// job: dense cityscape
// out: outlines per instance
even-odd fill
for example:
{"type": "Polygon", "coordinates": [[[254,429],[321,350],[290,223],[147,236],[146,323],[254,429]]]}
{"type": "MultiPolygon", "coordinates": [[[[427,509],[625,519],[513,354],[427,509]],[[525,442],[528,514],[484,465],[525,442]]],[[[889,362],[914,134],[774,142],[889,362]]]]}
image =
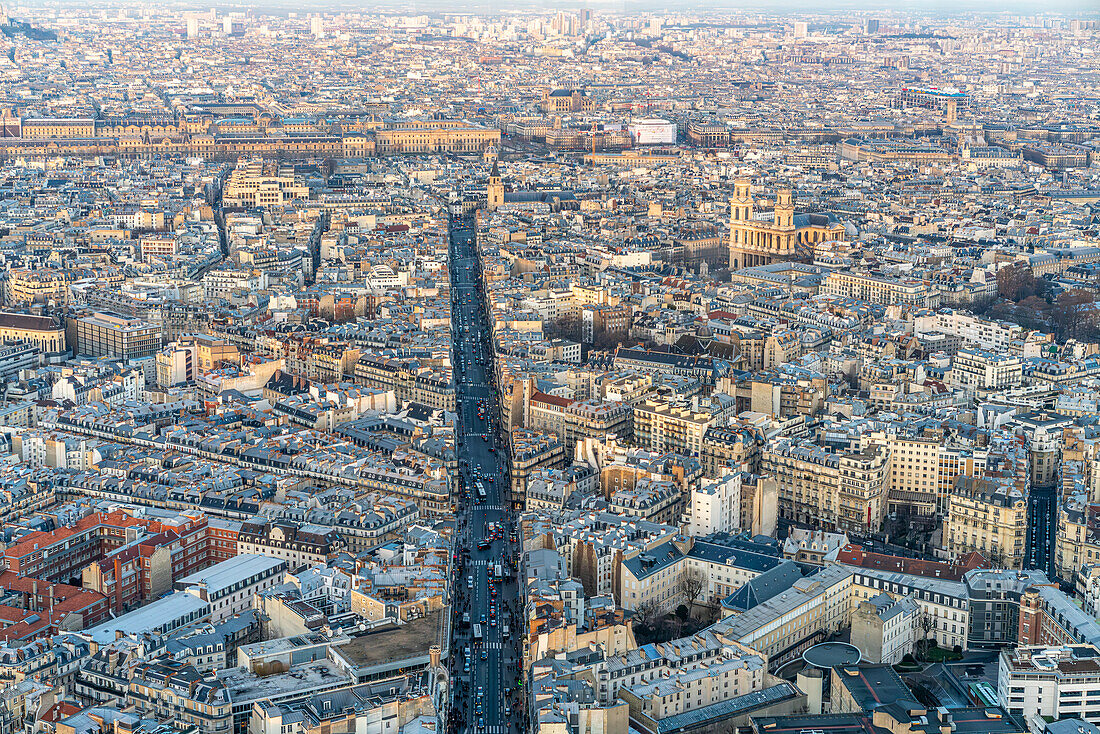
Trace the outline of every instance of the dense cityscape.
{"type": "Polygon", "coordinates": [[[480,9],[64,1],[0,7],[0,734],[1100,734],[1100,7],[954,8],[683,9],[594,4],[480,9]]]}

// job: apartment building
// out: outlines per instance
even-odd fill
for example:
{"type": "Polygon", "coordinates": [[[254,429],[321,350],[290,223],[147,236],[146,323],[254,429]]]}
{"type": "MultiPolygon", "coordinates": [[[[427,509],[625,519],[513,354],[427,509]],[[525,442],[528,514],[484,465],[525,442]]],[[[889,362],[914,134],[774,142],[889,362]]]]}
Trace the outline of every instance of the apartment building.
{"type": "Polygon", "coordinates": [[[135,517],[118,511],[110,513],[94,513],[68,526],[49,532],[37,531],[23,537],[20,542],[5,548],[5,562],[8,570],[23,576],[56,581],[79,579],[84,568],[123,546],[148,534],[154,537],[169,530],[179,533],[199,532],[198,528],[206,525],[206,517],[200,514],[181,514],[177,520],[165,521],[135,517]]]}
{"type": "Polygon", "coordinates": [[[25,269],[13,269],[8,272],[7,294],[9,303],[13,305],[43,304],[51,302],[61,305],[67,304],[70,299],[69,285],[78,279],[80,273],[70,270],[58,270],[42,268],[33,270],[25,269]]]}
{"type": "Polygon", "coordinates": [[[714,657],[701,661],[695,666],[671,670],[667,675],[648,682],[620,687],[617,695],[629,704],[631,721],[643,731],[655,734],[663,729],[661,723],[678,716],[705,709],[762,689],[767,675],[766,660],[754,651],[732,646],[714,657]]]}
{"type": "Polygon", "coordinates": [[[292,522],[253,519],[242,523],[237,542],[238,555],[261,555],[285,561],[289,571],[293,572],[305,567],[317,565],[326,566],[331,558],[345,548],[345,542],[335,530],[325,530],[316,526],[301,526],[292,522]]]}
{"type": "Polygon", "coordinates": [[[108,313],[97,313],[75,319],[73,347],[75,353],[96,357],[114,357],[126,360],[138,359],[155,355],[161,346],[161,333],[159,327],[134,318],[128,318],[108,313]]]}
{"type": "Polygon", "coordinates": [[[216,368],[225,363],[241,365],[241,356],[237,347],[224,339],[204,334],[189,334],[180,336],[177,341],[171,343],[157,353],[155,357],[157,384],[163,387],[193,381],[199,376],[216,368]]]}
{"type": "Polygon", "coordinates": [[[955,481],[954,490],[948,498],[948,509],[942,529],[943,546],[950,553],[960,555],[975,551],[980,553],[996,566],[1014,569],[1021,568],[1026,554],[1026,539],[1028,523],[1027,497],[1013,483],[960,475],[955,481]]]}
{"type": "Polygon", "coordinates": [[[700,537],[719,532],[737,532],[741,527],[741,508],[742,502],[741,471],[728,471],[717,479],[704,478],[691,490],[688,508],[684,525],[686,534],[693,537],[700,537]]]}
{"type": "Polygon", "coordinates": [[[964,92],[933,88],[905,87],[898,91],[895,97],[895,104],[900,107],[912,106],[935,110],[946,111],[949,107],[956,110],[970,107],[970,95],[964,92]]]}
{"type": "Polygon", "coordinates": [[[8,571],[0,573],[0,589],[5,594],[0,610],[4,617],[4,625],[0,632],[0,640],[13,647],[22,646],[33,640],[52,636],[64,631],[78,630],[99,624],[110,617],[111,611],[108,599],[96,592],[67,584],[52,583],[22,576],[8,571]]]}
{"type": "MultiPolygon", "coordinates": [[[[942,514],[946,514],[948,500],[956,479],[960,476],[982,476],[990,466],[991,454],[988,448],[945,445],[941,447],[938,456],[938,479],[936,508],[942,514]]],[[[995,452],[992,456],[994,466],[998,465],[995,452]]],[[[918,474],[912,474],[911,479],[917,479],[918,474]]]]}
{"type": "Polygon", "coordinates": [[[687,455],[701,453],[703,446],[703,437],[712,419],[710,413],[693,410],[686,406],[680,406],[656,399],[648,399],[634,407],[633,416],[634,440],[638,445],[657,451],[672,451],[687,455]]]}
{"type": "Polygon", "coordinates": [[[1051,646],[1087,644],[1100,646],[1100,622],[1081,608],[1076,601],[1054,585],[1047,583],[1034,583],[1023,590],[1020,597],[1017,638],[1019,645],[1042,645],[1051,646]]]}
{"type": "Polygon", "coordinates": [[[888,448],[891,455],[891,464],[888,512],[905,512],[926,517],[947,513],[948,503],[958,476],[982,476],[987,469],[990,453],[989,447],[973,447],[953,444],[939,436],[908,436],[892,434],[872,433],[861,439],[864,444],[874,443],[888,448]]]}
{"type": "Polygon", "coordinates": [[[719,387],[735,397],[735,409],[738,414],[747,411],[759,413],[774,419],[785,419],[800,416],[813,417],[821,412],[828,392],[827,381],[823,375],[803,370],[801,374],[793,375],[784,368],[755,373],[752,377],[721,382],[719,387]]]}
{"type": "Polygon", "coordinates": [[[1064,443],[1065,429],[1073,424],[1073,418],[1043,410],[1038,410],[1015,416],[1013,420],[1018,433],[1026,439],[1031,487],[1050,488],[1056,484],[1062,460],[1062,448],[1064,443]]]}
{"type": "Polygon", "coordinates": [[[896,599],[886,594],[881,594],[858,602],[852,614],[851,643],[860,650],[862,661],[892,665],[902,662],[903,656],[913,653],[918,636],[919,605],[912,599],[905,597],[896,599]]]}
{"type": "Polygon", "coordinates": [[[1100,724],[1100,651],[1093,645],[1075,645],[1071,646],[1023,646],[1001,651],[998,663],[997,698],[1000,705],[1011,714],[1029,722],[1040,717],[1048,721],[1066,718],[1078,718],[1095,725],[1100,724]]]}
{"type": "Polygon", "coordinates": [[[347,342],[330,339],[326,337],[289,338],[281,345],[287,371],[293,374],[302,375],[311,380],[327,383],[344,381],[345,377],[353,374],[361,355],[361,349],[347,342]]]}
{"type": "Polygon", "coordinates": [[[533,473],[543,469],[554,469],[565,461],[564,445],[556,435],[518,428],[510,433],[511,443],[510,450],[512,491],[514,501],[518,503],[525,501],[525,493],[533,473]]]}
{"type": "Polygon", "coordinates": [[[263,271],[256,269],[241,269],[227,267],[210,269],[202,278],[203,295],[206,300],[228,299],[236,292],[255,292],[263,289],[267,282],[267,278],[263,271]]]}
{"type": "Polygon", "coordinates": [[[687,355],[620,346],[615,351],[613,366],[617,368],[636,369],[641,372],[670,374],[698,378],[708,385],[714,384],[717,379],[725,374],[721,361],[705,355],[687,355]]]}
{"type": "Polygon", "coordinates": [[[162,659],[138,665],[134,670],[126,691],[126,703],[137,707],[139,711],[187,726],[194,726],[202,734],[233,734],[232,702],[222,683],[215,679],[208,679],[189,664],[169,659],[162,659]]]}
{"type": "Polygon", "coordinates": [[[1058,525],[1054,540],[1055,546],[1055,572],[1061,580],[1068,581],[1075,579],[1080,570],[1087,564],[1100,562],[1100,537],[1096,529],[1100,520],[1100,505],[1076,501],[1063,503],[1058,509],[1058,525]]]}
{"type": "Polygon", "coordinates": [[[279,206],[297,199],[309,199],[309,188],[297,180],[291,169],[281,167],[277,160],[255,159],[238,163],[223,186],[223,206],[247,208],[279,206]]]}
{"type": "Polygon", "coordinates": [[[611,493],[608,500],[608,509],[612,512],[645,520],[656,523],[674,525],[679,523],[682,512],[682,493],[679,485],[672,481],[663,479],[643,478],[630,487],[622,488],[611,493]]]}
{"type": "Polygon", "coordinates": [[[404,676],[331,691],[322,692],[298,702],[282,704],[255,703],[249,722],[249,734],[355,734],[359,732],[397,732],[421,717],[425,717],[425,722],[434,722],[437,714],[432,695],[418,676],[404,676]]]}
{"type": "Polygon", "coordinates": [[[862,601],[867,601],[885,593],[893,599],[912,598],[920,608],[921,615],[929,618],[931,622],[929,631],[920,630],[918,637],[922,638],[927,634],[928,639],[935,639],[939,645],[950,649],[956,646],[967,649],[970,620],[970,607],[965,584],[955,581],[875,568],[849,566],[852,575],[850,603],[853,609],[862,601]]]}
{"type": "Polygon", "coordinates": [[[842,271],[831,271],[822,281],[820,293],[844,297],[881,305],[908,305],[934,307],[938,305],[939,295],[935,288],[924,281],[895,278],[867,273],[857,273],[842,271]]]}
{"type": "Polygon", "coordinates": [[[213,565],[223,558],[235,555],[235,542],[231,554],[222,549],[226,535],[235,535],[229,528],[213,529],[205,516],[200,515],[172,525],[162,524],[149,528],[156,531],[135,542],[129,542],[85,567],[81,575],[83,587],[96,591],[108,598],[113,612],[119,614],[161,596],[171,590],[173,581],[213,565]]]}
{"type": "Polygon", "coordinates": [[[617,595],[620,599],[619,603],[625,610],[632,610],[649,605],[655,605],[659,610],[672,611],[683,599],[681,577],[684,567],[682,562],[684,554],[679,545],[670,540],[661,544],[634,554],[622,562],[621,580],[617,595]]]}
{"type": "Polygon", "coordinates": [[[393,390],[397,401],[401,403],[408,401],[420,403],[433,408],[453,412],[455,408],[455,387],[450,374],[413,361],[406,362],[370,353],[362,353],[350,371],[356,382],[385,390],[393,390]]]}
{"type": "Polygon", "coordinates": [[[990,391],[1007,389],[1023,383],[1022,361],[1018,356],[972,348],[965,348],[957,351],[952,360],[949,376],[950,383],[973,393],[984,393],[990,391]]]}
{"type": "Polygon", "coordinates": [[[970,626],[968,634],[968,646],[972,648],[998,648],[1026,641],[1026,637],[1021,640],[1021,617],[1022,603],[1030,590],[1050,583],[1045,573],[1038,571],[1018,571],[999,568],[969,570],[962,579],[965,586],[969,606],[970,626]]]}
{"type": "Polygon", "coordinates": [[[172,343],[155,354],[155,362],[156,384],[162,388],[185,384],[194,381],[197,374],[193,348],[172,343]]]}
{"type": "Polygon", "coordinates": [[[935,313],[914,316],[914,330],[918,333],[940,332],[957,338],[965,345],[995,352],[1011,352],[1014,344],[1023,341],[1027,331],[1015,323],[987,319],[964,310],[942,309],[935,313]]]}
{"type": "Polygon", "coordinates": [[[745,470],[753,472],[759,472],[762,449],[765,444],[763,431],[757,427],[746,424],[728,427],[709,426],[703,436],[701,458],[705,475],[711,478],[718,478],[727,470],[745,470]]]}
{"type": "Polygon", "coordinates": [[[587,596],[619,594],[623,559],[658,546],[677,535],[677,528],[604,512],[564,512],[540,517],[539,513],[531,513],[520,517],[524,536],[533,540],[524,546],[528,550],[543,548],[557,551],[566,561],[566,572],[581,581],[587,596]]]}
{"type": "Polygon", "coordinates": [[[768,445],[763,452],[761,473],[775,477],[779,491],[779,515],[797,522],[845,532],[867,532],[880,526],[887,507],[891,463],[889,450],[881,446],[870,445],[859,451],[833,453],[812,442],[783,438],[768,445]]]}
{"type": "Polygon", "coordinates": [[[773,477],[746,473],[741,474],[741,498],[740,519],[742,530],[753,535],[765,535],[775,537],[778,517],[778,485],[773,477]]]}
{"type": "Polygon", "coordinates": [[[530,398],[528,428],[539,431],[546,431],[561,437],[567,452],[576,446],[577,441],[584,438],[603,438],[612,434],[621,437],[629,437],[632,432],[632,413],[630,407],[617,403],[604,403],[592,401],[577,401],[537,392],[530,398]]]}
{"type": "Polygon", "coordinates": [[[196,595],[210,605],[210,622],[216,624],[252,608],[254,595],[282,583],[287,567],[285,560],[252,554],[239,554],[232,558],[210,566],[202,570],[177,578],[174,583],[174,589],[196,595]]]}

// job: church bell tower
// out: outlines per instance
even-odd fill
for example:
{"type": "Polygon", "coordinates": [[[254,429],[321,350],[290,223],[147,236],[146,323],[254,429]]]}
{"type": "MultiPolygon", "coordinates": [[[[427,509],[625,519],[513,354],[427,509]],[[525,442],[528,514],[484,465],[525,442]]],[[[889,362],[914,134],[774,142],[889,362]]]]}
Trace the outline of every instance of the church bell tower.
{"type": "Polygon", "coordinates": [[[504,202],[504,188],[501,179],[497,162],[494,160],[490,174],[489,181],[487,188],[487,207],[489,211],[493,211],[499,208],[504,202]]]}

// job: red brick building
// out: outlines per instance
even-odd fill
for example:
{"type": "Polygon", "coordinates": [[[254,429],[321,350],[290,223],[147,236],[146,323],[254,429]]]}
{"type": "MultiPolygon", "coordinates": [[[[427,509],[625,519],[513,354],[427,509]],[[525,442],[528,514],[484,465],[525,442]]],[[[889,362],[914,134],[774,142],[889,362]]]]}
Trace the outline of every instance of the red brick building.
{"type": "Polygon", "coordinates": [[[109,607],[107,599],[101,594],[70,585],[50,583],[31,578],[22,577],[10,572],[2,572],[0,576],[0,588],[11,594],[18,595],[18,604],[0,605],[0,640],[6,643],[29,640],[40,637],[53,635],[63,630],[78,630],[101,623],[108,618],[109,607]]]}
{"type": "Polygon", "coordinates": [[[77,580],[82,588],[103,596],[106,608],[118,614],[140,605],[171,590],[173,581],[236,555],[239,524],[220,520],[211,521],[201,512],[185,512],[174,518],[163,519],[136,517],[119,511],[110,513],[96,513],[80,520],[75,525],[50,532],[36,532],[4,551],[9,572],[41,585],[77,580]]]}

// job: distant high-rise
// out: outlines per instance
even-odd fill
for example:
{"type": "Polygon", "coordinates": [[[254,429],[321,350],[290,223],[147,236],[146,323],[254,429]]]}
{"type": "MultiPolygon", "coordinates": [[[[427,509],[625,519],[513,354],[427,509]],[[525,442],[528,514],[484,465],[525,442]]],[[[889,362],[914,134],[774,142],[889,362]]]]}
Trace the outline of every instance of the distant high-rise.
{"type": "Polygon", "coordinates": [[[187,39],[196,39],[199,34],[199,21],[198,16],[187,16],[186,26],[187,39]]]}
{"type": "Polygon", "coordinates": [[[317,38],[324,38],[324,21],[322,17],[314,15],[311,19],[311,34],[317,38]]]}
{"type": "Polygon", "coordinates": [[[795,38],[805,38],[808,34],[808,24],[805,22],[794,22],[793,34],[795,38]]]}
{"type": "Polygon", "coordinates": [[[866,19],[866,34],[877,34],[880,29],[880,21],[877,19],[866,19]]]}
{"type": "Polygon", "coordinates": [[[551,29],[560,35],[569,36],[577,35],[578,18],[575,15],[559,11],[555,16],[551,23],[551,29]]]}

